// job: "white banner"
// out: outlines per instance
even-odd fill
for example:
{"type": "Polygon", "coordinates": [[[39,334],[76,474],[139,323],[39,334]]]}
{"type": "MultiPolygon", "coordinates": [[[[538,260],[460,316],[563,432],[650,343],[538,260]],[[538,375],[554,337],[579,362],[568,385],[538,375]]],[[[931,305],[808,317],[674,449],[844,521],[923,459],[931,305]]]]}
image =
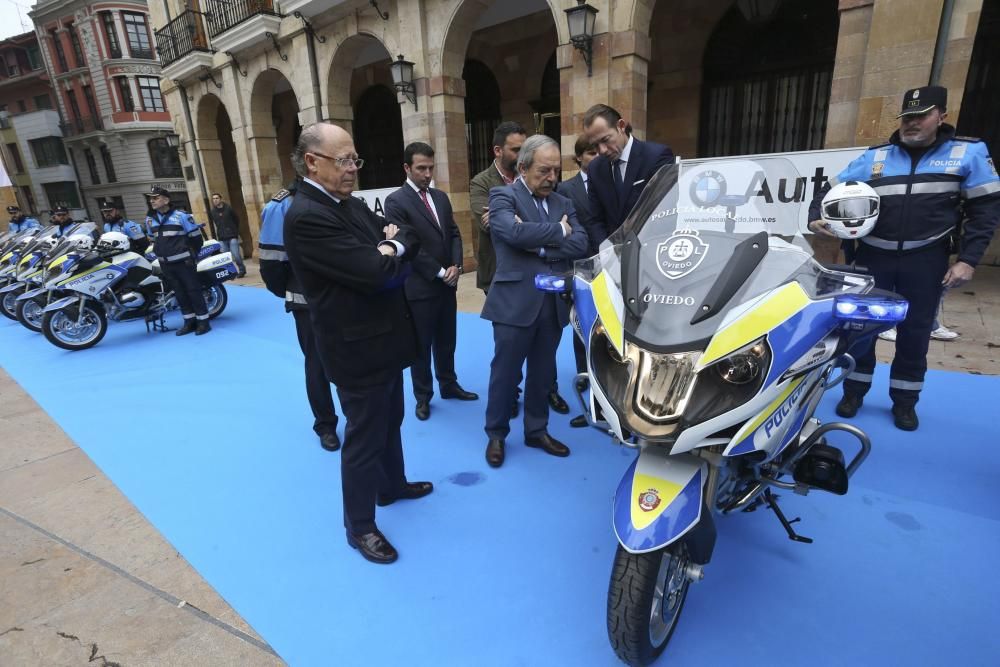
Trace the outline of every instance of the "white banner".
{"type": "Polygon", "coordinates": [[[394,187],[388,188],[356,191],[352,194],[357,197],[364,199],[372,211],[379,215],[384,217],[384,203],[387,196],[400,188],[394,187]]]}
{"type": "Polygon", "coordinates": [[[682,160],[685,169],[703,165],[709,168],[713,162],[729,160],[768,158],[785,158],[792,164],[800,176],[795,184],[782,182],[775,184],[764,184],[761,193],[767,200],[799,207],[799,229],[804,233],[810,233],[807,226],[809,205],[830,177],[834,177],[839,173],[855,158],[864,152],[868,147],[847,148],[739,156],[682,160]]]}

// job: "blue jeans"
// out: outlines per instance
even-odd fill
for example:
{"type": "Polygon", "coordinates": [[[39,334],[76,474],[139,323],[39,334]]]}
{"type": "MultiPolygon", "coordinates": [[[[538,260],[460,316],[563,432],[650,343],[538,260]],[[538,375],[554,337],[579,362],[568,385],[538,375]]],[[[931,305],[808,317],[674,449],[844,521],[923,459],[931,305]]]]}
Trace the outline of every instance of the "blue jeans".
{"type": "Polygon", "coordinates": [[[223,251],[227,251],[231,253],[234,261],[241,273],[245,273],[245,266],[242,257],[240,247],[240,243],[238,238],[231,238],[222,240],[223,251]]]}

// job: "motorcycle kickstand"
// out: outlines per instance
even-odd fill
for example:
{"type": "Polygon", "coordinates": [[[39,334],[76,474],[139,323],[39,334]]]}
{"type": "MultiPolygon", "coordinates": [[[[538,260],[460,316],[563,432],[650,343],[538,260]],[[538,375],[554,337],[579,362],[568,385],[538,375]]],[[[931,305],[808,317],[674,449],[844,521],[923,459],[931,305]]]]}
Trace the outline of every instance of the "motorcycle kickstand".
{"type": "Polygon", "coordinates": [[[160,313],[159,315],[152,318],[147,318],[145,322],[148,334],[152,330],[161,333],[165,333],[172,330],[166,326],[164,319],[164,313],[160,313]]]}
{"type": "Polygon", "coordinates": [[[768,508],[773,511],[783,527],[786,531],[789,539],[797,542],[809,544],[813,543],[813,539],[797,534],[791,524],[801,521],[798,517],[789,521],[784,514],[778,505],[778,497],[772,493],[770,489],[764,491],[764,501],[768,508]]]}

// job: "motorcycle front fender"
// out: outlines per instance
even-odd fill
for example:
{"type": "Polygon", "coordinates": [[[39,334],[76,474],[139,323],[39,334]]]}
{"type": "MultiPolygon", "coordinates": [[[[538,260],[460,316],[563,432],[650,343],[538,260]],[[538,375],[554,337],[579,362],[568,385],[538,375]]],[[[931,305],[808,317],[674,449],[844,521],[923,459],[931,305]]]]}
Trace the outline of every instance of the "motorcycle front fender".
{"type": "Polygon", "coordinates": [[[44,308],[42,312],[50,312],[62,309],[70,305],[74,304],[79,300],[79,296],[67,296],[51,303],[44,308]]]}
{"type": "Polygon", "coordinates": [[[642,553],[660,549],[678,540],[699,523],[704,505],[702,496],[707,474],[707,464],[702,460],[689,454],[670,456],[663,447],[645,446],[625,474],[618,487],[614,501],[613,520],[615,533],[623,548],[632,553],[642,553]]]}
{"type": "Polygon", "coordinates": [[[40,287],[42,288],[37,288],[27,291],[16,298],[16,301],[22,301],[26,300],[31,299],[44,293],[48,291],[46,287],[40,287]]]}
{"type": "Polygon", "coordinates": [[[16,281],[7,285],[0,289],[0,294],[7,293],[14,291],[18,289],[23,288],[24,284],[20,282],[16,281]]]}

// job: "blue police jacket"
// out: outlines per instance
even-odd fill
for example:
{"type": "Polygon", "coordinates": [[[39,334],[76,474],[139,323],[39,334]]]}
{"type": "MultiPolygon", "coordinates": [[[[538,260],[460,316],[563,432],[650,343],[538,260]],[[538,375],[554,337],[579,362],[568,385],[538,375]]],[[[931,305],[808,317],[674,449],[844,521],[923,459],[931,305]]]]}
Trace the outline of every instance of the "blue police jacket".
{"type": "Polygon", "coordinates": [[[119,217],[115,220],[111,222],[104,222],[103,229],[104,233],[113,232],[122,232],[132,240],[139,240],[145,238],[145,234],[139,224],[133,221],[119,217]]]}
{"type": "Polygon", "coordinates": [[[161,262],[167,263],[184,261],[192,258],[202,246],[203,240],[200,228],[190,213],[170,207],[164,214],[156,211],[146,220],[149,228],[149,235],[153,237],[153,251],[161,262]]]}
{"type": "Polygon", "coordinates": [[[19,232],[33,228],[40,228],[41,226],[38,220],[32,217],[24,216],[20,216],[18,219],[11,218],[9,222],[9,231],[14,232],[19,232]]]}
{"type": "Polygon", "coordinates": [[[979,139],[955,136],[953,127],[942,123],[935,142],[914,160],[908,150],[900,143],[898,129],[886,144],[872,147],[849,164],[830,184],[852,180],[868,182],[880,196],[880,212],[874,230],[860,241],[878,249],[901,253],[948,241],[954,236],[961,236],[957,259],[975,267],[989,244],[1000,217],[1000,179],[985,144],[979,139]]]}
{"type": "Polygon", "coordinates": [[[267,289],[275,295],[284,299],[286,312],[294,310],[307,310],[307,305],[299,283],[292,270],[284,245],[284,222],[285,216],[294,199],[294,193],[284,188],[273,196],[262,211],[262,223],[259,238],[259,250],[258,254],[260,273],[267,289]]]}

